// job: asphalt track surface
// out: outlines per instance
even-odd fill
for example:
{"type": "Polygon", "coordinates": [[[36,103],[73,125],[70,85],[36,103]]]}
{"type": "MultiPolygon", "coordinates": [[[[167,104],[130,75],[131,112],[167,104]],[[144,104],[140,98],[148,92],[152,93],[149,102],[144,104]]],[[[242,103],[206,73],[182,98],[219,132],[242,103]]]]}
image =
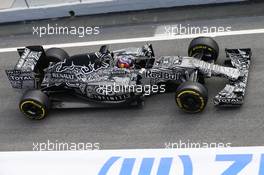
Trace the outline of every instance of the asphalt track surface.
{"type": "MultiPolygon", "coordinates": [[[[55,142],[92,143],[99,142],[101,149],[164,148],[166,143],[183,142],[204,143],[231,143],[231,146],[259,146],[264,145],[264,121],[263,116],[264,86],[264,34],[249,34],[247,35],[225,36],[215,38],[220,47],[220,54],[218,62],[220,65],[225,57],[223,48],[239,48],[248,47],[252,48],[253,55],[247,91],[244,105],[239,108],[215,108],[211,100],[225,85],[227,81],[219,78],[212,78],[205,81],[209,91],[209,101],[203,113],[192,115],[184,113],[176,107],[173,93],[156,95],[147,98],[143,108],[87,109],[77,109],[51,110],[47,118],[40,121],[32,121],[25,118],[18,109],[18,105],[22,92],[11,88],[4,71],[13,67],[16,63],[18,56],[16,52],[0,53],[0,151],[29,151],[33,149],[33,142],[55,142]]],[[[0,38],[0,48],[37,44],[50,44],[97,40],[143,37],[152,36],[163,33],[164,25],[187,24],[205,26],[231,26],[233,30],[259,29],[264,27],[264,16],[259,15],[253,16],[242,16],[226,16],[222,18],[206,19],[174,21],[164,23],[158,21],[151,23],[120,26],[102,27],[100,35],[81,38],[70,36],[47,36],[40,38],[31,34],[27,34],[4,36],[0,38]]],[[[169,55],[186,55],[188,44],[191,39],[180,39],[182,40],[160,41],[152,42],[156,56],[169,55]]],[[[71,55],[84,52],[99,50],[99,46],[90,46],[88,47],[80,47],[64,48],[71,55]]],[[[111,45],[111,49],[116,49],[134,46],[142,46],[144,42],[127,43],[111,45]]],[[[79,26],[83,24],[78,22],[79,26]]]]}

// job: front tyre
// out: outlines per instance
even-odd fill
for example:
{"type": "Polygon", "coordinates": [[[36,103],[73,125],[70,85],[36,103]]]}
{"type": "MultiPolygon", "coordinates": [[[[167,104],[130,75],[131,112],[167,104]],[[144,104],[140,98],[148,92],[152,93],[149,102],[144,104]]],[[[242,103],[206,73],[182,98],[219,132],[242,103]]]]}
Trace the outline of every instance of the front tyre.
{"type": "Polygon", "coordinates": [[[188,56],[193,57],[197,57],[201,59],[202,60],[209,62],[216,61],[218,57],[219,53],[219,47],[217,43],[213,38],[209,37],[197,37],[199,38],[194,38],[189,45],[188,52],[188,56]]]}
{"type": "Polygon", "coordinates": [[[203,111],[207,103],[208,97],[208,93],[206,87],[201,84],[197,82],[185,82],[178,86],[175,96],[175,100],[178,107],[184,111],[188,113],[198,113],[203,111]]]}
{"type": "Polygon", "coordinates": [[[49,104],[49,100],[47,95],[41,91],[39,90],[30,90],[26,92],[25,93],[22,97],[19,106],[20,110],[27,118],[37,120],[43,119],[47,115],[49,104]]]}

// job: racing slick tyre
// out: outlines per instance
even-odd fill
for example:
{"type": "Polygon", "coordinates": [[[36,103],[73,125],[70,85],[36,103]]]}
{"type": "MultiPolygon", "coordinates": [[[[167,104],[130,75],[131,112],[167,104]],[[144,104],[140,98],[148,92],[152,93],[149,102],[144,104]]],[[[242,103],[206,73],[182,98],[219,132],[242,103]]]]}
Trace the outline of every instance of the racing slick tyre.
{"type": "Polygon", "coordinates": [[[62,49],[58,48],[50,48],[45,51],[46,59],[40,63],[39,68],[38,66],[37,72],[40,73],[41,76],[39,77],[43,76],[44,70],[45,69],[49,66],[50,63],[57,63],[66,59],[69,59],[70,57],[67,52],[62,49]]]}
{"type": "Polygon", "coordinates": [[[37,120],[44,119],[47,114],[49,106],[49,99],[47,95],[41,91],[39,90],[28,90],[30,91],[26,91],[24,95],[22,97],[19,106],[20,110],[27,118],[37,120]]]}
{"type": "Polygon", "coordinates": [[[198,57],[205,61],[210,62],[214,61],[214,63],[217,59],[219,54],[219,47],[216,41],[210,37],[200,37],[193,39],[189,45],[188,52],[188,56],[193,57],[198,57]]]}
{"type": "Polygon", "coordinates": [[[56,63],[62,61],[66,60],[64,59],[69,59],[70,57],[66,51],[62,49],[58,48],[49,48],[51,49],[47,49],[45,53],[46,53],[46,57],[48,62],[51,63],[49,62],[56,63]]]}
{"type": "Polygon", "coordinates": [[[201,84],[197,82],[193,82],[190,81],[186,82],[185,82],[178,86],[177,90],[176,91],[175,98],[177,106],[180,108],[184,111],[190,113],[195,113],[202,112],[204,109],[207,103],[208,97],[208,92],[206,87],[201,84]]]}

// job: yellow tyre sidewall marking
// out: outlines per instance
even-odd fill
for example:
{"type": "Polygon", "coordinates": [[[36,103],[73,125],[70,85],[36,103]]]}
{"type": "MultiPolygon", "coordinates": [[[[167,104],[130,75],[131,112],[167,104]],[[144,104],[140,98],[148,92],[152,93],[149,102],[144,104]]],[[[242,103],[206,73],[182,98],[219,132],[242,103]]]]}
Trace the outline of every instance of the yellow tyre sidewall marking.
{"type": "Polygon", "coordinates": [[[196,110],[198,111],[194,111],[192,112],[197,112],[202,111],[205,106],[205,101],[203,97],[198,93],[194,91],[190,90],[185,90],[181,92],[177,95],[176,99],[177,103],[181,109],[185,110],[186,112],[186,110],[183,106],[180,99],[180,96],[184,94],[191,94],[199,97],[199,98],[201,102],[200,109],[196,110]]]}
{"type": "Polygon", "coordinates": [[[34,101],[30,100],[25,100],[27,101],[22,102],[20,106],[20,110],[26,115],[27,115],[25,111],[24,112],[23,107],[24,105],[29,103],[41,109],[42,111],[41,118],[43,118],[44,117],[46,113],[45,108],[34,101]]]}
{"type": "Polygon", "coordinates": [[[208,49],[209,51],[213,51],[213,49],[212,48],[205,45],[200,45],[196,46],[190,50],[190,54],[188,55],[192,55],[193,52],[198,49],[208,49]]]}

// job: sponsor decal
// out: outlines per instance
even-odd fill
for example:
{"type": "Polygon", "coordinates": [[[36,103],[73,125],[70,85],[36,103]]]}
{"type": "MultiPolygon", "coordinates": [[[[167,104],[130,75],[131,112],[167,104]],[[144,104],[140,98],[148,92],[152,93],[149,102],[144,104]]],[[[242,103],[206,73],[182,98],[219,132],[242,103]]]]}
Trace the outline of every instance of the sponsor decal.
{"type": "Polygon", "coordinates": [[[181,74],[182,73],[176,72],[177,73],[172,73],[160,71],[147,70],[145,74],[146,78],[162,79],[167,80],[178,80],[180,78],[181,74]]]}
{"type": "Polygon", "coordinates": [[[219,99],[219,102],[222,103],[226,103],[231,104],[229,103],[236,104],[241,104],[241,99],[235,98],[227,98],[225,99],[219,99]]]}
{"type": "Polygon", "coordinates": [[[28,55],[27,57],[30,59],[33,59],[37,61],[40,57],[42,53],[42,52],[31,51],[28,55]]]}
{"type": "Polygon", "coordinates": [[[21,59],[27,59],[25,58],[33,59],[37,61],[39,59],[42,54],[41,50],[40,52],[29,50],[31,49],[25,48],[23,54],[21,55],[21,59]]]}
{"type": "Polygon", "coordinates": [[[123,101],[130,97],[130,95],[128,94],[116,95],[112,96],[106,95],[101,95],[91,94],[91,97],[89,98],[95,99],[101,101],[123,101]]]}
{"type": "MultiPolygon", "coordinates": [[[[108,159],[102,167],[98,174],[99,175],[107,175],[109,171],[110,172],[112,168],[120,167],[121,163],[121,167],[116,175],[131,175],[133,171],[134,172],[138,172],[137,175],[150,175],[152,171],[154,165],[154,161],[158,161],[159,162],[158,167],[155,173],[157,175],[170,175],[171,168],[176,165],[174,164],[173,163],[174,157],[163,157],[159,158],[151,157],[141,158],[141,163],[139,167],[136,167],[135,164],[137,160],[137,158],[126,158],[120,157],[116,156],[118,157],[112,157],[108,159]],[[118,164],[120,165],[115,165],[118,164]]],[[[181,155],[179,156],[178,156],[182,164],[184,171],[184,175],[192,175],[193,173],[193,167],[192,162],[189,155],[181,155]]]]}
{"type": "Polygon", "coordinates": [[[253,171],[252,169],[250,170],[249,166],[252,166],[253,162],[255,165],[255,175],[263,175],[264,171],[264,154],[261,155],[259,161],[252,159],[258,155],[248,154],[216,154],[213,159],[205,159],[201,156],[199,160],[204,163],[199,163],[198,159],[196,159],[191,155],[182,155],[171,157],[142,157],[144,158],[136,157],[127,157],[115,156],[111,157],[105,162],[100,170],[99,169],[98,175],[109,175],[115,173],[115,175],[130,175],[134,174],[141,175],[149,175],[153,174],[158,175],[173,175],[177,174],[182,175],[193,175],[200,174],[199,172],[204,169],[211,169],[211,171],[214,171],[214,174],[225,175],[229,175],[248,174],[247,172],[253,171]],[[210,166],[206,168],[209,164],[210,166]]]}
{"type": "Polygon", "coordinates": [[[22,59],[24,59],[29,55],[30,51],[30,49],[26,48],[25,47],[23,54],[21,56],[22,59]]]}
{"type": "Polygon", "coordinates": [[[21,81],[32,80],[33,79],[30,75],[26,76],[28,75],[22,76],[16,76],[10,75],[9,77],[10,81],[21,81]]]}
{"type": "Polygon", "coordinates": [[[72,74],[66,73],[52,73],[51,76],[51,78],[60,79],[70,80],[74,80],[75,78],[76,77],[72,74]]]}
{"type": "Polygon", "coordinates": [[[30,88],[34,87],[34,81],[35,83],[34,76],[31,72],[23,72],[19,70],[6,70],[6,73],[10,82],[12,87],[15,88],[20,88],[18,89],[25,88],[30,88]]]}

